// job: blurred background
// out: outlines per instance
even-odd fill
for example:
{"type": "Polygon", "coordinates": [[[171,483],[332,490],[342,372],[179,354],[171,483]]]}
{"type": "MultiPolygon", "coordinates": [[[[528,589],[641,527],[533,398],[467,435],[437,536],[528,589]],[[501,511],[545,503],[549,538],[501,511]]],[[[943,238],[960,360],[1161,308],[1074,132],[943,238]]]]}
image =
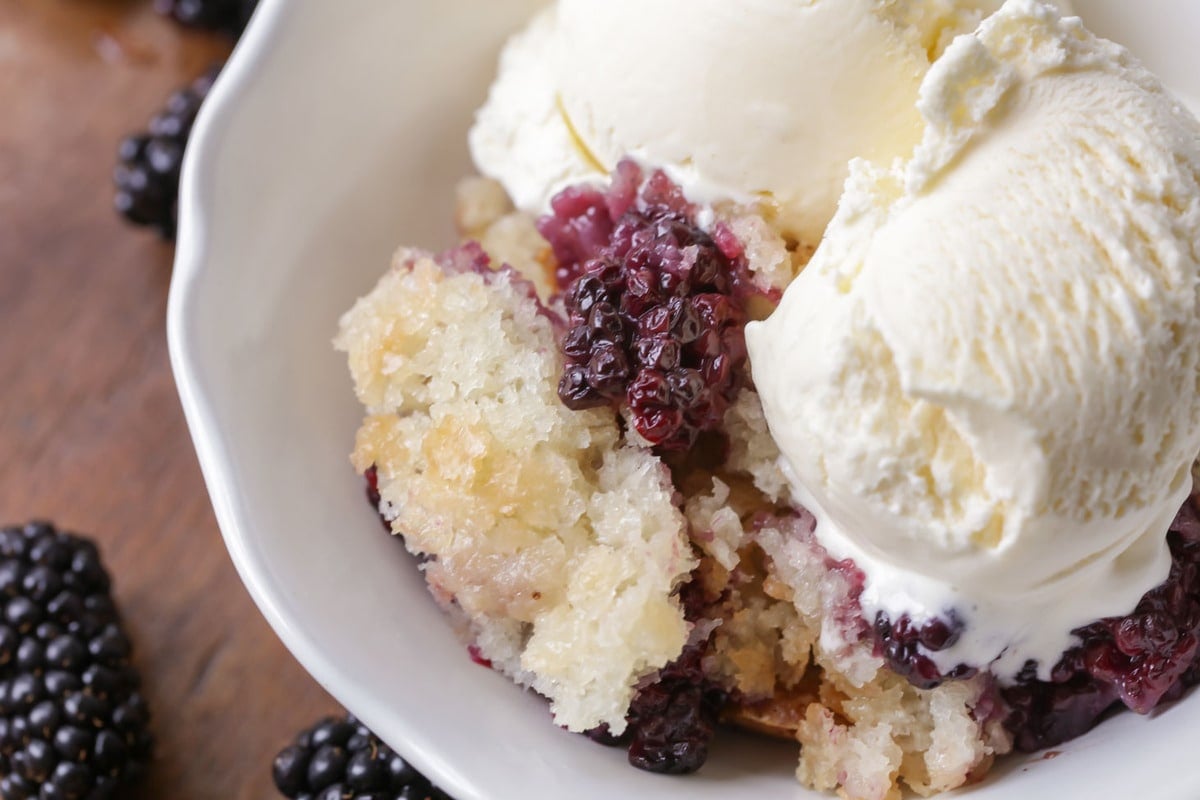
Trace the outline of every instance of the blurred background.
{"type": "Polygon", "coordinates": [[[96,539],[114,580],[114,593],[134,648],[133,663],[141,671],[158,747],[149,775],[129,797],[187,800],[275,797],[270,760],[300,730],[337,707],[288,654],[253,606],[227,557],[201,478],[169,369],[164,324],[172,258],[170,193],[187,127],[205,85],[170,99],[227,57],[241,24],[242,0],[198,4],[167,3],[156,10],[151,0],[0,0],[0,382],[0,525],[42,518],[96,539]],[[153,224],[133,227],[114,206],[114,171],[119,172],[125,213],[153,224]],[[128,137],[152,129],[159,139],[128,137]]]}

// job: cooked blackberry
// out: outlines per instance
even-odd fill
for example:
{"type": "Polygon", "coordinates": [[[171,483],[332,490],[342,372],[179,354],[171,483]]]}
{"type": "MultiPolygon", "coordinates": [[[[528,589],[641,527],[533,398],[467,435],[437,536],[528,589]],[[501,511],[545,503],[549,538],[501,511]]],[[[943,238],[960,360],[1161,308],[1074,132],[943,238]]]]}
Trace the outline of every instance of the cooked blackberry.
{"type": "Polygon", "coordinates": [[[155,0],[155,8],[161,13],[171,17],[184,26],[224,31],[236,36],[240,35],[248,23],[257,5],[258,0],[155,0]]]}
{"type": "Polygon", "coordinates": [[[978,670],[961,663],[944,675],[926,653],[941,651],[952,647],[960,637],[963,626],[961,620],[954,614],[929,620],[920,626],[915,625],[909,615],[903,614],[894,623],[885,612],[880,612],[875,618],[874,629],[878,653],[884,657],[893,671],[905,677],[915,686],[922,689],[932,689],[947,680],[966,679],[974,676],[978,670]]]}
{"type": "Polygon", "coordinates": [[[670,774],[685,774],[697,771],[707,760],[709,744],[715,732],[721,708],[725,705],[727,694],[705,677],[701,664],[705,644],[687,647],[681,656],[662,670],[655,682],[639,691],[631,704],[628,759],[632,765],[646,771],[670,774]]]}
{"type": "Polygon", "coordinates": [[[110,580],[96,547],[90,540],[60,531],[47,522],[33,522],[23,526],[0,528],[0,712],[0,794],[7,800],[39,798],[103,800],[137,777],[153,753],[147,706],[139,691],[140,679],[130,662],[131,647],[110,594],[110,580]]]}
{"type": "Polygon", "coordinates": [[[645,178],[633,161],[621,162],[607,194],[588,186],[570,187],[552,200],[552,213],[538,221],[539,230],[552,245],[569,318],[561,343],[565,364],[558,395],[568,408],[579,409],[612,403],[628,407],[634,427],[645,440],[665,450],[685,450],[695,443],[700,433],[718,430],[728,407],[740,389],[745,358],[743,292],[738,266],[695,222],[693,211],[676,185],[660,170],[645,178]]]}
{"type": "MultiPolygon", "coordinates": [[[[661,774],[687,774],[699,770],[707,760],[709,745],[730,695],[705,675],[702,662],[711,642],[711,637],[686,646],[680,656],[662,668],[652,682],[640,688],[631,703],[627,717],[627,728],[619,735],[613,735],[606,724],[583,733],[602,745],[626,747],[629,763],[640,769],[661,774]]],[[[681,589],[680,598],[688,618],[694,621],[704,616],[707,601],[699,581],[694,580],[681,589]]]]}
{"type": "Polygon", "coordinates": [[[116,191],[114,202],[116,208],[129,222],[154,228],[166,239],[173,239],[176,234],[180,170],[185,150],[195,118],[223,65],[218,64],[183,89],[172,94],[165,107],[151,120],[148,130],[127,137],[120,145],[114,176],[116,191]]]}
{"type": "Polygon", "coordinates": [[[315,800],[449,800],[449,796],[435,787],[410,764],[352,716],[339,718],[328,717],[301,733],[293,744],[283,749],[273,761],[273,776],[276,787],[285,797],[315,800]]]}
{"type": "Polygon", "coordinates": [[[1013,710],[1006,724],[1014,732],[1016,749],[1031,751],[1053,746],[1082,734],[1094,726],[1110,708],[1122,705],[1138,713],[1149,713],[1161,703],[1178,699],[1187,689],[1200,681],[1200,517],[1192,499],[1183,504],[1167,535],[1173,562],[1166,582],[1146,594],[1132,613],[1124,617],[1104,619],[1074,631],[1080,642],[1054,666],[1049,682],[1037,680],[1036,664],[1027,664],[1015,685],[1004,690],[1004,698],[1013,710]]]}

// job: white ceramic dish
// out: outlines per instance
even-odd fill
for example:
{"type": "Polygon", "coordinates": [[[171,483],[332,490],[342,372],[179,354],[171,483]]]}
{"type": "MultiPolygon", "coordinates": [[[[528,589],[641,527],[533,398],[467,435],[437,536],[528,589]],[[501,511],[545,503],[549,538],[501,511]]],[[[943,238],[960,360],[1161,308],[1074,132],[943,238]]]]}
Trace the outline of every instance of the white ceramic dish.
{"type": "MultiPolygon", "coordinates": [[[[400,242],[439,248],[451,241],[452,186],[469,168],[464,139],[472,111],[483,98],[501,41],[539,6],[539,0],[265,0],[197,123],[183,176],[181,230],[168,316],[171,354],[181,396],[222,532],[237,568],[261,610],[296,657],[331,693],[459,800],[600,800],[614,797],[795,799],[808,796],[793,781],[794,747],[729,733],[716,743],[714,758],[699,776],[682,779],[648,775],[626,766],[624,755],[554,728],[543,702],[471,662],[434,607],[403,548],[383,534],[346,459],[360,415],[343,361],[329,346],[338,316],[385,270],[390,253],[400,242]]],[[[1192,742],[1200,724],[1200,696],[1193,696],[1149,720],[1125,713],[1062,749],[1059,759],[1014,757],[983,785],[961,793],[980,800],[1040,797],[1195,800],[1200,794],[1192,742]]],[[[1075,0],[1092,27],[1131,46],[1176,88],[1200,98],[1200,5],[1189,0],[1075,0]]]]}

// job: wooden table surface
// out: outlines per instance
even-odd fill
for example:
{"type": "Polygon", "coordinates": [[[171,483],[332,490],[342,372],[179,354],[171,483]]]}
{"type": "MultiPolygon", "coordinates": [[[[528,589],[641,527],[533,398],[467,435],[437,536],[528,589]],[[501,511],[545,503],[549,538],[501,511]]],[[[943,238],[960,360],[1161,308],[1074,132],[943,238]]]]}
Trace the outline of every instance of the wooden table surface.
{"type": "Polygon", "coordinates": [[[149,232],[125,226],[112,209],[111,173],[122,135],[143,128],[170,93],[226,54],[230,44],[220,37],[185,30],[152,12],[149,0],[0,0],[0,382],[0,523],[42,518],[98,538],[110,569],[151,705],[159,755],[134,798],[185,800],[277,797],[270,781],[270,758],[296,731],[337,707],[284,649],[252,604],[225,552],[204,487],[169,369],[164,323],[173,248],[149,232]]]}

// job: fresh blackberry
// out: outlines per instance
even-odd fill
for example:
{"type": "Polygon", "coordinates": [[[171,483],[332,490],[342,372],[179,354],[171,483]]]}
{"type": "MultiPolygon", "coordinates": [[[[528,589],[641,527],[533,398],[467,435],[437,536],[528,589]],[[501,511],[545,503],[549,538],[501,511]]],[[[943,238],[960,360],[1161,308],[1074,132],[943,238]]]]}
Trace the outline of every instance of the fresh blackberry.
{"type": "Polygon", "coordinates": [[[0,704],[0,794],[7,800],[38,798],[103,800],[113,796],[119,787],[136,778],[152,755],[146,702],[139,692],[140,678],[130,662],[131,647],[110,594],[110,581],[94,542],[57,530],[50,523],[34,522],[24,526],[0,528],[0,704]]]}
{"type": "Polygon", "coordinates": [[[697,771],[707,760],[709,744],[715,732],[720,712],[727,699],[727,693],[714,685],[704,675],[701,662],[707,645],[701,644],[687,647],[680,657],[663,669],[654,683],[640,690],[631,703],[628,759],[633,766],[652,772],[671,774],[686,774],[697,771]]]}
{"type": "Polygon", "coordinates": [[[222,67],[216,65],[185,88],[172,94],[163,110],[151,120],[148,130],[129,136],[120,143],[114,177],[116,191],[114,202],[116,208],[129,222],[154,228],[167,240],[174,239],[176,233],[180,171],[185,150],[195,118],[222,67]]]}
{"type": "Polygon", "coordinates": [[[695,222],[693,210],[666,175],[659,170],[644,180],[636,164],[622,161],[607,194],[591,187],[571,187],[553,198],[551,214],[539,220],[539,229],[553,247],[569,322],[560,344],[566,362],[559,387],[560,400],[573,410],[609,404],[627,407],[639,435],[665,450],[688,449],[701,433],[719,429],[728,406],[740,388],[745,357],[744,326],[746,321],[738,266],[695,222]]]}
{"type": "Polygon", "coordinates": [[[236,36],[242,33],[249,21],[257,5],[258,0],[155,0],[155,8],[161,13],[171,17],[184,26],[224,31],[236,36]]]}
{"type": "Polygon", "coordinates": [[[352,716],[339,718],[328,717],[301,733],[293,744],[283,749],[274,759],[272,772],[276,787],[285,797],[307,800],[449,800],[449,796],[435,787],[410,764],[352,716]]]}

